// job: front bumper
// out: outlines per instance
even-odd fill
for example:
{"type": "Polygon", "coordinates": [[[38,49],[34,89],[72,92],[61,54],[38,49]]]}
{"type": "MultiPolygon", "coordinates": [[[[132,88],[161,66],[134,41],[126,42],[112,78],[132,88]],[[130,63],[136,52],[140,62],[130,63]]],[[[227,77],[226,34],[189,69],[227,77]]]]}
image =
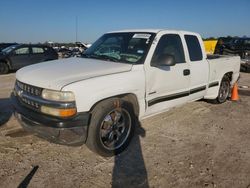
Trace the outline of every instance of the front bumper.
{"type": "Polygon", "coordinates": [[[30,132],[34,133],[38,136],[55,143],[66,145],[80,145],[86,142],[87,136],[88,126],[90,118],[90,114],[86,112],[82,113],[79,113],[73,117],[65,119],[59,118],[54,117],[30,110],[29,108],[23,106],[16,96],[15,97],[12,93],[11,97],[14,108],[14,112],[15,116],[24,129],[30,132]]]}

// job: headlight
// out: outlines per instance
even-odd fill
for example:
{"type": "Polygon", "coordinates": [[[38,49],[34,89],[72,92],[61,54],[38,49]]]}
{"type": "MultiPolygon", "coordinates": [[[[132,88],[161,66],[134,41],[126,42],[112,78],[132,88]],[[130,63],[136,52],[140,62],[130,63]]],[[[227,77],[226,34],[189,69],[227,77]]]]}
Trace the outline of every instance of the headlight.
{"type": "Polygon", "coordinates": [[[42,94],[42,98],[54,101],[67,102],[71,102],[75,100],[75,96],[74,96],[73,92],[67,91],[57,91],[45,89],[43,89],[42,94]]]}

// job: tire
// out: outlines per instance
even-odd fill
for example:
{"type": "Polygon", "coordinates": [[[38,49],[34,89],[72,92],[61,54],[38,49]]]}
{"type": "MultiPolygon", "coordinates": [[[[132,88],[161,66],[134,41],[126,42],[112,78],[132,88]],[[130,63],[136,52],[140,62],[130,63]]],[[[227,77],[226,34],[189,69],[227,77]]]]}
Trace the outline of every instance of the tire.
{"type": "Polygon", "coordinates": [[[126,101],[117,98],[108,99],[103,101],[96,105],[92,111],[91,121],[89,127],[88,133],[88,137],[86,143],[89,149],[98,154],[105,157],[110,157],[118,154],[125,150],[129,144],[134,133],[135,126],[136,120],[132,105],[132,104],[126,101]],[[116,105],[119,104],[119,106],[116,105]]]}
{"type": "Polygon", "coordinates": [[[2,62],[0,62],[0,74],[7,74],[9,72],[9,68],[7,64],[2,62]]]}
{"type": "Polygon", "coordinates": [[[230,78],[229,80],[228,76],[225,75],[222,79],[219,90],[217,98],[214,100],[212,101],[215,103],[220,104],[226,102],[226,101],[228,98],[230,91],[230,78]]]}

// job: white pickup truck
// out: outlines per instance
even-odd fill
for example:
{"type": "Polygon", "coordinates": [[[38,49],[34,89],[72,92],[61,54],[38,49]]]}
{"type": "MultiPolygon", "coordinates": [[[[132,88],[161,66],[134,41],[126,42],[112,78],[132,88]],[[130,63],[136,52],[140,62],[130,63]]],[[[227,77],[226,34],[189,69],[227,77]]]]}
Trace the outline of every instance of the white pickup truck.
{"type": "Polygon", "coordinates": [[[100,38],[85,52],[81,58],[73,58],[57,60],[33,65],[20,69],[16,74],[16,82],[12,97],[16,117],[24,128],[57,143],[72,145],[86,143],[91,150],[103,156],[110,156],[122,152],[128,145],[132,137],[137,121],[167,110],[173,107],[204,98],[212,100],[218,103],[222,103],[226,101],[230,92],[230,87],[239,79],[240,57],[218,56],[206,56],[201,36],[193,32],[166,30],[125,30],[105,34],[100,38]]]}

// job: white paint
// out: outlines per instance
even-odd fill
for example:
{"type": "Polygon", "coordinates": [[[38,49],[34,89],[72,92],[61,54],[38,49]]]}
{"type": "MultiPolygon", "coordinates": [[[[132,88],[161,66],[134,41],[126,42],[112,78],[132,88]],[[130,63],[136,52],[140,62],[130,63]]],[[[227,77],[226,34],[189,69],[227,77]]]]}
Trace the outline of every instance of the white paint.
{"type": "Polygon", "coordinates": [[[25,67],[17,71],[16,78],[20,81],[31,85],[38,86],[44,88],[57,90],[61,90],[62,87],[68,84],[82,80],[115,73],[130,71],[132,67],[132,65],[99,60],[95,59],[77,58],[66,58],[68,59],[63,59],[45,62],[25,67]]]}

